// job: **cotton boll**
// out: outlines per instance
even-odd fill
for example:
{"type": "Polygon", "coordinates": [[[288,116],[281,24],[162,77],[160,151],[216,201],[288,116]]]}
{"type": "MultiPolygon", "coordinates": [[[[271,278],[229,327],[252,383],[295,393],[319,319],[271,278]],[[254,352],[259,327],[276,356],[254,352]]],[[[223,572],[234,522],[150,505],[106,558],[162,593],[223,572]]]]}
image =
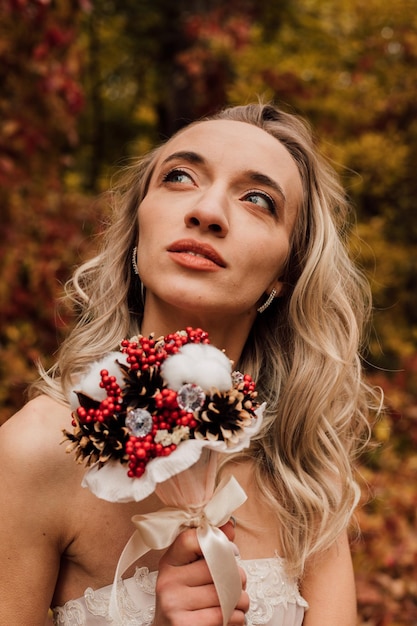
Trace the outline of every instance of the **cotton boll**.
{"type": "Polygon", "coordinates": [[[186,382],[191,382],[190,377],[193,367],[193,358],[182,352],[181,348],[178,353],[167,358],[161,366],[161,374],[170,389],[177,390],[186,382]]]}
{"type": "Polygon", "coordinates": [[[114,351],[109,353],[99,361],[94,362],[86,373],[81,379],[80,383],[74,386],[70,394],[70,405],[72,410],[76,409],[79,405],[76,393],[81,391],[86,395],[98,401],[104,400],[107,396],[106,390],[100,387],[101,378],[100,373],[103,369],[107,370],[110,376],[115,376],[117,382],[121,387],[123,384],[123,379],[121,370],[117,362],[127,364],[127,355],[119,352],[114,351]]]}
{"type": "Polygon", "coordinates": [[[198,385],[206,391],[214,387],[221,391],[225,391],[231,388],[232,384],[231,373],[231,363],[224,353],[213,346],[204,344],[186,344],[174,355],[168,358],[161,367],[161,373],[167,384],[171,389],[178,390],[185,383],[193,383],[198,385]]]}
{"type": "Polygon", "coordinates": [[[68,398],[71,411],[72,412],[76,410],[80,405],[74,388],[72,389],[71,389],[69,394],[69,398],[68,398]]]}
{"type": "Polygon", "coordinates": [[[220,363],[218,359],[201,361],[195,364],[193,374],[193,380],[191,381],[200,386],[204,389],[208,390],[212,388],[216,388],[220,391],[226,391],[230,389],[232,385],[232,381],[230,373],[230,367],[226,368],[224,363],[220,363]]]}

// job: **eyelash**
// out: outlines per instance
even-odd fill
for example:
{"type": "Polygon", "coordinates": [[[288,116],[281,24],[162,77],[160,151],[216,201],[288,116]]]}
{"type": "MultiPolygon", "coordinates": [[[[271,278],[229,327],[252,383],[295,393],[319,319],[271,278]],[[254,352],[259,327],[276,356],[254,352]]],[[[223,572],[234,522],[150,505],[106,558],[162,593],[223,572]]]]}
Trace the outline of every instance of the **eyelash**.
{"type": "MultiPolygon", "coordinates": [[[[272,197],[268,193],[257,190],[250,190],[244,194],[242,200],[244,200],[251,196],[258,196],[262,198],[266,201],[268,205],[268,209],[271,214],[276,214],[276,204],[272,197]]],[[[188,172],[181,168],[173,168],[163,175],[162,181],[163,183],[176,182],[178,183],[178,181],[173,181],[172,178],[174,176],[180,176],[182,175],[187,177],[192,184],[194,182],[192,176],[188,172]]],[[[254,201],[252,204],[257,205],[254,201]]]]}
{"type": "MultiPolygon", "coordinates": [[[[247,199],[249,197],[254,196],[258,196],[262,198],[267,201],[269,212],[270,210],[271,214],[276,214],[276,204],[272,197],[268,194],[266,192],[262,192],[258,190],[254,190],[247,192],[243,197],[243,199],[247,199]]],[[[258,203],[252,203],[256,205],[258,203]]]]}
{"type": "Polygon", "coordinates": [[[193,180],[190,174],[184,170],[180,168],[172,168],[174,169],[168,171],[167,173],[163,175],[162,181],[165,183],[166,182],[175,182],[170,179],[174,175],[178,175],[176,176],[182,175],[186,176],[192,182],[193,180]]]}

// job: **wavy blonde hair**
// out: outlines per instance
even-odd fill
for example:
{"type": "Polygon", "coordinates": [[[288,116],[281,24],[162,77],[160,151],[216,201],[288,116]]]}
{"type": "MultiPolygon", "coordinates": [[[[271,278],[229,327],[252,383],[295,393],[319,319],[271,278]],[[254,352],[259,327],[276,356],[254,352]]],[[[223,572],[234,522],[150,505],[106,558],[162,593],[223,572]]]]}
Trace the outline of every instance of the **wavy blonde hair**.
{"type": "MultiPolygon", "coordinates": [[[[304,194],[291,242],[291,249],[285,271],[285,294],[255,320],[237,367],[252,374],[257,382],[260,398],[268,403],[263,429],[244,456],[253,458],[258,491],[278,517],[281,542],[289,572],[301,578],[308,558],[327,549],[349,522],[358,498],[352,467],[354,458],[366,432],[372,392],[363,379],[360,357],[363,329],[371,310],[370,287],[350,260],[345,242],[349,208],[335,172],[317,151],[309,128],[304,121],[270,104],[250,104],[226,109],[209,118],[245,122],[263,129],[282,143],[292,156],[300,172],[304,194]]],[[[139,278],[133,275],[131,256],[138,237],[137,209],[145,195],[160,148],[156,148],[126,171],[122,182],[113,193],[114,220],[105,235],[101,252],[78,269],[69,284],[68,294],[79,311],[78,323],[61,347],[56,365],[37,386],[36,393],[43,391],[64,402],[69,388],[88,364],[119,345],[120,339],[139,334],[143,308],[139,278]]]]}

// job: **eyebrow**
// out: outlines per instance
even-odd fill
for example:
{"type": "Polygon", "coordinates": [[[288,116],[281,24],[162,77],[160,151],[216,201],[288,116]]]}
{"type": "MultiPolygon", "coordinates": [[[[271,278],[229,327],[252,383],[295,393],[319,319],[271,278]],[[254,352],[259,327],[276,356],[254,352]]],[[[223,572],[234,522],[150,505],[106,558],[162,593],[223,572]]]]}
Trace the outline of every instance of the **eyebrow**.
{"type": "MultiPolygon", "coordinates": [[[[269,176],[255,170],[247,170],[242,173],[243,176],[254,182],[268,187],[273,191],[280,196],[283,203],[286,203],[286,196],[281,186],[273,179],[269,176]]],[[[205,164],[206,162],[203,156],[193,151],[177,151],[168,156],[163,162],[162,165],[169,163],[176,160],[184,160],[192,164],[205,164]]]]}
{"type": "Polygon", "coordinates": [[[273,179],[267,175],[257,171],[250,170],[244,173],[248,178],[254,182],[270,188],[281,197],[281,199],[285,204],[286,200],[286,196],[281,186],[273,179]]]}
{"type": "Polygon", "coordinates": [[[184,160],[190,163],[195,164],[204,164],[205,160],[202,156],[195,152],[191,151],[177,151],[168,156],[163,162],[162,165],[170,162],[176,160],[184,160]]]}

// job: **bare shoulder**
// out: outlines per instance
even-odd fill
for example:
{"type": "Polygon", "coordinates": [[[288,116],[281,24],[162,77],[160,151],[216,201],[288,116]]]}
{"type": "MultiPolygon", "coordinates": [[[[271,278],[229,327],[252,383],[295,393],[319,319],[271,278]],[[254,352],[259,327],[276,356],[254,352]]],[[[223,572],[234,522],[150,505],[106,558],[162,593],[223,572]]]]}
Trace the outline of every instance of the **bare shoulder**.
{"type": "Polygon", "coordinates": [[[64,438],[62,429],[71,427],[71,420],[70,409],[47,396],[43,395],[35,398],[29,402],[17,413],[11,417],[0,427],[0,468],[15,480],[19,481],[19,477],[24,478],[24,482],[29,485],[35,481],[48,477],[48,481],[60,480],[70,464],[66,462],[65,445],[61,445],[64,438]]]}
{"type": "Polygon", "coordinates": [[[47,424],[48,420],[58,421],[62,423],[70,417],[70,410],[68,406],[60,403],[46,395],[39,395],[25,404],[21,409],[2,425],[8,427],[11,424],[21,423],[29,426],[37,420],[37,427],[43,423],[47,424]]]}
{"type": "Polygon", "coordinates": [[[301,585],[301,593],[310,605],[305,618],[305,626],[331,626],[336,623],[341,626],[356,626],[356,606],[354,573],[353,568],[347,532],[345,530],[327,551],[311,558],[307,566],[301,585]]]}
{"type": "Polygon", "coordinates": [[[62,429],[71,425],[70,410],[46,396],[40,396],[27,404],[0,427],[0,586],[3,593],[0,602],[0,623],[22,623],[43,624],[55,588],[62,554],[74,538],[72,510],[68,503],[70,495],[80,492],[80,469],[70,455],[66,454],[65,445],[59,445],[63,438],[62,429]]]}

